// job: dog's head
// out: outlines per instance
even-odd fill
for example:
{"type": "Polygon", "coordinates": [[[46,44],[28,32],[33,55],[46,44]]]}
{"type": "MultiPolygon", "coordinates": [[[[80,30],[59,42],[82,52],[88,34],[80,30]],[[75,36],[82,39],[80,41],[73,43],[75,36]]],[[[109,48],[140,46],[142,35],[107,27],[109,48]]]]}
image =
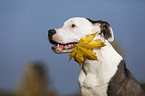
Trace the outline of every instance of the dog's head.
{"type": "Polygon", "coordinates": [[[52,49],[54,52],[59,54],[64,53],[69,53],[73,50],[75,46],[79,41],[81,38],[82,36],[82,38],[89,34],[92,34],[97,32],[98,33],[95,38],[98,39],[104,39],[110,41],[110,42],[114,40],[113,32],[111,27],[110,27],[109,23],[106,22],[101,20],[97,21],[94,21],[88,18],[75,17],[70,19],[65,22],[64,23],[63,27],[62,28],[54,29],[50,29],[48,32],[48,38],[50,42],[51,43],[55,46],[52,47],[52,49]]]}

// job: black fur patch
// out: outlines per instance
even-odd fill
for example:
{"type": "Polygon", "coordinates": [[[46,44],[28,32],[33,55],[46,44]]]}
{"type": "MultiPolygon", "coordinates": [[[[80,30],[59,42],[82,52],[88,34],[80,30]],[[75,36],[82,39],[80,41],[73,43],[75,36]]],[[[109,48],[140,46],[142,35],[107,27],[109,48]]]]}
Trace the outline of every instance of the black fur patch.
{"type": "Polygon", "coordinates": [[[109,29],[110,25],[108,22],[100,20],[96,21],[92,20],[88,18],[85,19],[89,20],[92,24],[100,23],[101,24],[100,28],[101,26],[101,34],[100,32],[101,36],[103,34],[105,39],[107,39],[107,40],[112,37],[111,30],[109,29]]]}
{"type": "Polygon", "coordinates": [[[126,61],[122,60],[119,65],[118,68],[117,72],[116,73],[112,78],[108,86],[108,88],[107,92],[108,96],[145,96],[145,93],[141,87],[138,82],[134,77],[129,71],[126,67],[125,62],[126,61]]]}

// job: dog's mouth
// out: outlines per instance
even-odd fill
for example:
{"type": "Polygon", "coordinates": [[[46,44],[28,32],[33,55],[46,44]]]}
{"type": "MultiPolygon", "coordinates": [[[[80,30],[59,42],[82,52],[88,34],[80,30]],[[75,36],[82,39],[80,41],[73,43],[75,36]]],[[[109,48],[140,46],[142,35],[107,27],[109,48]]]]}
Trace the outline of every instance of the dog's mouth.
{"type": "Polygon", "coordinates": [[[50,40],[50,43],[54,45],[53,47],[52,45],[52,50],[56,53],[60,54],[65,53],[71,53],[69,52],[73,51],[74,48],[78,42],[71,42],[63,44],[52,40],[50,40]]]}

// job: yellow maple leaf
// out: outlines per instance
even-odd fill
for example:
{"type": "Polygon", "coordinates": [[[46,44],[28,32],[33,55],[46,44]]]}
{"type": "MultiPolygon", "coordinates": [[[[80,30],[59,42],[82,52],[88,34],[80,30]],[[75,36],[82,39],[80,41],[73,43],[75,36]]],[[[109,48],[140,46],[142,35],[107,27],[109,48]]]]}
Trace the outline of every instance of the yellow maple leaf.
{"type": "Polygon", "coordinates": [[[100,39],[95,40],[93,39],[97,33],[93,33],[95,34],[89,34],[85,37],[80,39],[80,40],[76,45],[74,49],[70,54],[70,57],[69,62],[74,56],[74,60],[80,65],[82,64],[83,61],[84,63],[84,58],[86,58],[92,60],[98,60],[95,52],[93,52],[93,49],[97,47],[102,47],[106,46],[102,40],[100,39]]]}

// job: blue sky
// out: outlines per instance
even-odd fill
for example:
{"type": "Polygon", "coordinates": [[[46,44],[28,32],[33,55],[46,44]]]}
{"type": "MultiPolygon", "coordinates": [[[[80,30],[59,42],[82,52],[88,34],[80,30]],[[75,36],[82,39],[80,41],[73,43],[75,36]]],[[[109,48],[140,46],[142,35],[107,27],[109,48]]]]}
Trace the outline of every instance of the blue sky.
{"type": "Polygon", "coordinates": [[[90,18],[94,20],[104,20],[110,23],[114,32],[115,38],[127,52],[124,58],[126,62],[128,68],[133,74],[139,82],[145,81],[145,64],[144,60],[145,52],[144,50],[145,46],[145,29],[144,31],[145,25],[145,1],[141,0],[131,1],[132,0],[127,1],[123,0],[117,1],[89,0],[59,0],[61,1],[55,0],[0,0],[0,88],[11,90],[13,89],[15,85],[19,80],[24,66],[26,62],[31,61],[41,60],[41,61],[45,62],[48,69],[53,82],[53,86],[59,93],[64,94],[76,92],[79,92],[79,88],[77,80],[81,67],[79,67],[77,63],[72,60],[68,62],[69,58],[69,54],[58,55],[52,52],[51,47],[52,45],[48,42],[47,35],[49,29],[62,27],[64,21],[72,17],[85,17],[90,18]]]}

